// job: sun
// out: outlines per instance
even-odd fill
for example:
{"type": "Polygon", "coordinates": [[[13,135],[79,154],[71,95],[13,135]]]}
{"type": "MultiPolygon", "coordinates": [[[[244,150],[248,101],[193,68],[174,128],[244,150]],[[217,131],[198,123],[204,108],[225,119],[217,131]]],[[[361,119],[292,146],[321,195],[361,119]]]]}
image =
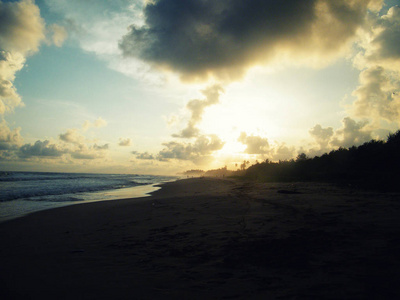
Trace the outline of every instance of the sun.
{"type": "Polygon", "coordinates": [[[225,141],[225,143],[222,149],[221,149],[214,154],[214,156],[218,156],[225,157],[234,155],[235,156],[241,155],[244,153],[246,146],[236,140],[232,139],[225,141]]]}

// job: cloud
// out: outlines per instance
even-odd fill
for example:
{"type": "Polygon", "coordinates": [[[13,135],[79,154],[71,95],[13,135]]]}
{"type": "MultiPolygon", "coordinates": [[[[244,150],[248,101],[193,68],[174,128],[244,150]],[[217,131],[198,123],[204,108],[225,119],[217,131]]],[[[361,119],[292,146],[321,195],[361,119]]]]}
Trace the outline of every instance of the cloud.
{"type": "Polygon", "coordinates": [[[285,160],[293,158],[295,155],[296,151],[295,147],[290,147],[283,143],[276,143],[271,144],[266,137],[264,137],[253,135],[248,135],[242,131],[237,141],[247,146],[243,153],[254,155],[257,155],[258,158],[264,159],[267,157],[273,161],[285,160]]]}
{"type": "Polygon", "coordinates": [[[41,41],[45,39],[44,29],[46,28],[43,20],[40,16],[40,10],[34,3],[34,1],[28,0],[23,0],[18,2],[5,2],[7,3],[0,2],[0,49],[7,51],[18,52],[24,54],[37,51],[41,41]]]}
{"type": "Polygon", "coordinates": [[[196,138],[195,143],[181,143],[173,141],[162,144],[166,147],[160,151],[157,157],[160,160],[168,160],[172,159],[185,160],[189,160],[199,164],[205,163],[205,162],[210,160],[213,152],[222,149],[224,143],[218,136],[214,135],[202,135],[196,138]]]}
{"type": "Polygon", "coordinates": [[[58,146],[54,144],[50,144],[50,141],[46,140],[42,142],[43,141],[37,140],[34,145],[30,144],[26,144],[20,147],[18,151],[18,156],[22,158],[39,157],[56,158],[62,156],[66,151],[62,149],[58,146]]]}
{"type": "MultiPolygon", "coordinates": [[[[83,160],[102,158],[105,156],[105,151],[109,149],[109,144],[99,145],[95,144],[90,144],[88,140],[80,133],[78,129],[72,128],[74,129],[68,129],[66,132],[59,135],[59,139],[64,142],[68,144],[63,146],[66,148],[65,153],[69,153],[73,159],[78,159],[85,159],[83,160]]],[[[87,127],[83,126],[85,130],[85,128],[96,127],[100,127],[104,125],[104,121],[100,118],[93,123],[86,121],[85,123],[87,127]]]]}
{"type": "Polygon", "coordinates": [[[286,160],[293,159],[291,158],[295,157],[296,151],[295,147],[289,147],[285,145],[287,144],[281,143],[283,144],[279,144],[272,148],[272,153],[271,158],[273,161],[286,160]]]}
{"type": "Polygon", "coordinates": [[[358,146],[372,139],[372,132],[367,121],[360,121],[358,122],[348,116],[342,120],[343,127],[334,131],[331,127],[324,128],[319,124],[315,125],[309,132],[316,142],[320,149],[310,149],[309,153],[313,155],[320,155],[333,149],[339,147],[345,147],[358,146]]]}
{"type": "Polygon", "coordinates": [[[393,6],[388,10],[387,14],[382,16],[379,18],[371,20],[371,29],[364,34],[364,39],[362,43],[363,50],[356,58],[356,64],[362,68],[366,66],[369,67],[378,65],[388,69],[400,71],[400,6],[393,6]]]}
{"type": "Polygon", "coordinates": [[[321,124],[317,124],[310,130],[309,131],[310,135],[314,138],[319,146],[320,149],[323,150],[328,149],[328,146],[333,136],[334,132],[332,127],[322,128],[321,124]]]}
{"type": "Polygon", "coordinates": [[[213,152],[222,149],[224,143],[216,134],[202,134],[197,126],[202,120],[206,108],[219,103],[220,93],[225,90],[218,84],[215,84],[208,87],[200,92],[204,95],[204,99],[196,99],[190,100],[185,107],[190,111],[191,115],[186,127],[177,134],[173,134],[172,137],[179,138],[192,139],[192,142],[182,142],[172,141],[161,144],[165,147],[155,156],[150,155],[146,152],[141,154],[137,153],[137,159],[156,159],[160,161],[168,161],[172,159],[183,161],[190,161],[196,164],[204,164],[211,161],[213,152]]]}
{"type": "Polygon", "coordinates": [[[98,58],[107,63],[108,67],[131,77],[152,83],[158,83],[162,81],[160,74],[155,72],[145,63],[137,59],[124,59],[118,46],[118,41],[126,32],[126,28],[133,22],[138,25],[142,24],[142,14],[143,0],[119,0],[109,1],[102,0],[92,1],[70,0],[43,0],[50,11],[61,18],[60,23],[68,30],[69,39],[73,40],[85,51],[95,54],[98,58]]]}
{"type": "Polygon", "coordinates": [[[95,122],[91,122],[87,120],[86,120],[82,126],[84,131],[85,131],[91,128],[98,128],[107,126],[107,122],[103,119],[100,116],[99,118],[94,121],[95,122]]]}
{"type": "Polygon", "coordinates": [[[276,58],[290,58],[300,61],[306,57],[311,59],[314,65],[341,54],[353,40],[357,31],[365,22],[368,9],[379,9],[382,1],[374,0],[288,0],[284,3],[271,0],[248,0],[207,1],[189,0],[185,1],[173,0],[148,1],[144,9],[145,24],[141,26],[136,24],[131,25],[128,32],[122,39],[119,45],[125,56],[139,58],[161,69],[167,69],[179,73],[184,79],[201,78],[212,76],[225,79],[234,79],[242,76],[249,67],[272,61],[276,58]]]}
{"type": "Polygon", "coordinates": [[[92,160],[97,158],[96,154],[92,153],[85,153],[78,151],[74,152],[72,152],[71,155],[72,158],[80,160],[92,160]]]}
{"type": "MultiPolygon", "coordinates": [[[[67,153],[70,153],[71,157],[77,159],[95,159],[104,157],[104,151],[109,149],[109,144],[99,145],[95,144],[91,145],[84,135],[81,134],[79,129],[74,128],[68,129],[65,133],[59,134],[59,139],[64,142],[69,144],[67,153]]],[[[87,121],[84,122],[82,131],[86,131],[90,128],[97,128],[102,127],[107,125],[107,122],[102,119],[103,118],[99,118],[93,122],[87,121]]]]}
{"type": "Polygon", "coordinates": [[[237,140],[248,147],[243,151],[248,154],[265,154],[269,152],[270,150],[270,146],[267,138],[264,138],[259,136],[255,136],[253,135],[249,136],[244,132],[242,132],[237,140]]]}
{"type": "Polygon", "coordinates": [[[20,132],[21,128],[16,128],[12,130],[10,129],[4,119],[0,124],[0,151],[3,150],[8,150],[13,149],[17,146],[21,145],[23,140],[21,134],[20,136],[20,132]]]}
{"type": "Polygon", "coordinates": [[[354,61],[355,66],[362,70],[359,76],[359,80],[360,84],[352,94],[356,99],[352,105],[348,107],[349,114],[357,118],[365,118],[371,121],[375,128],[382,126],[382,121],[400,124],[400,16],[400,6],[393,6],[388,10],[387,14],[380,16],[372,15],[369,21],[370,30],[366,30],[362,36],[363,38],[359,44],[361,48],[354,61]]]}
{"type": "Polygon", "coordinates": [[[247,146],[243,153],[255,155],[259,158],[268,158],[273,161],[293,159],[298,153],[306,153],[311,157],[323,154],[339,147],[344,147],[348,148],[352,146],[358,146],[372,139],[372,130],[367,121],[356,121],[349,117],[347,117],[342,120],[342,127],[336,130],[331,127],[323,128],[319,123],[308,131],[314,140],[315,140],[317,147],[314,146],[309,149],[300,148],[292,146],[288,146],[284,143],[275,142],[270,143],[266,137],[252,135],[248,135],[244,132],[241,133],[238,139],[239,142],[247,146]]]}
{"type": "Polygon", "coordinates": [[[94,150],[108,150],[109,148],[109,144],[100,145],[94,144],[93,147],[94,150]]]}
{"type": "Polygon", "coordinates": [[[362,69],[359,78],[360,84],[352,94],[357,98],[349,110],[351,114],[357,117],[372,119],[376,126],[382,120],[400,123],[400,63],[400,6],[393,6],[388,10],[387,14],[371,20],[371,30],[364,35],[364,39],[361,43],[362,49],[355,59],[356,66],[362,69]]]}
{"type": "Polygon", "coordinates": [[[190,138],[194,137],[199,136],[200,131],[196,126],[202,119],[203,113],[204,115],[205,108],[219,103],[219,99],[220,93],[224,91],[224,90],[220,85],[216,84],[205,89],[201,91],[206,98],[202,100],[197,99],[191,100],[187,103],[186,107],[191,113],[191,117],[188,123],[186,128],[182,130],[179,134],[174,134],[173,137],[186,138],[190,138]]]}
{"type": "Polygon", "coordinates": [[[85,137],[79,133],[80,132],[76,129],[68,129],[67,132],[59,135],[60,140],[64,141],[65,142],[74,144],[78,145],[82,145],[85,141],[85,137]]]}
{"type": "Polygon", "coordinates": [[[83,144],[81,144],[77,147],[72,149],[68,149],[67,153],[69,153],[72,158],[80,160],[93,160],[101,158],[104,158],[106,154],[106,150],[110,149],[109,148],[109,144],[99,145],[95,144],[91,145],[83,144]]]}
{"type": "Polygon", "coordinates": [[[361,85],[352,93],[357,98],[350,109],[355,116],[369,118],[377,122],[382,119],[392,122],[400,122],[400,94],[400,80],[392,77],[383,67],[377,66],[366,69],[360,73],[360,81],[361,85]]]}
{"type": "Polygon", "coordinates": [[[400,59],[400,51],[399,53],[400,45],[400,6],[394,6],[389,9],[387,14],[382,17],[379,23],[379,30],[374,38],[371,43],[371,46],[376,49],[372,52],[375,52],[369,55],[368,59],[373,60],[396,60],[396,61],[400,59]]]}
{"type": "Polygon", "coordinates": [[[56,46],[59,47],[61,47],[68,36],[67,30],[62,26],[57,24],[53,24],[47,27],[50,37],[50,42],[56,46]]]}
{"type": "Polygon", "coordinates": [[[0,51],[0,115],[13,112],[15,108],[19,106],[23,106],[23,103],[15,88],[13,84],[15,77],[15,73],[20,70],[21,70],[25,62],[25,58],[21,54],[17,53],[13,53],[4,51],[0,51]]]}
{"type": "Polygon", "coordinates": [[[149,152],[140,153],[134,152],[132,153],[136,155],[136,159],[145,160],[153,160],[156,158],[151,154],[147,153],[149,152]]]}
{"type": "Polygon", "coordinates": [[[109,149],[109,145],[108,144],[100,145],[95,144],[91,146],[83,145],[81,145],[79,149],[74,151],[69,151],[70,154],[72,158],[82,160],[92,160],[96,159],[103,158],[105,157],[105,153],[104,151],[109,149]]]}
{"type": "Polygon", "coordinates": [[[121,138],[119,139],[120,141],[118,145],[121,146],[131,146],[132,142],[133,141],[129,138],[127,138],[125,139],[121,138]]]}
{"type": "Polygon", "coordinates": [[[335,132],[335,135],[330,143],[334,146],[339,146],[346,147],[357,146],[362,144],[372,139],[372,131],[367,126],[368,122],[357,122],[349,117],[347,117],[342,120],[343,127],[335,132]]]}
{"type": "Polygon", "coordinates": [[[24,105],[13,84],[16,72],[22,69],[24,65],[26,56],[37,51],[41,41],[45,39],[44,31],[45,27],[44,22],[40,16],[39,8],[35,5],[33,1],[28,0],[24,0],[19,2],[8,2],[6,3],[0,2],[0,115],[13,112],[16,107],[24,105]]]}
{"type": "Polygon", "coordinates": [[[81,135],[78,129],[68,129],[65,133],[59,134],[59,142],[52,142],[48,140],[43,141],[38,140],[33,144],[29,143],[22,145],[23,140],[20,134],[20,127],[12,130],[8,127],[7,123],[3,120],[0,124],[0,160],[13,160],[15,161],[19,159],[41,161],[46,161],[49,157],[53,161],[58,158],[60,162],[66,159],[88,160],[103,159],[108,154],[109,144],[99,144],[91,142],[81,135]]]}

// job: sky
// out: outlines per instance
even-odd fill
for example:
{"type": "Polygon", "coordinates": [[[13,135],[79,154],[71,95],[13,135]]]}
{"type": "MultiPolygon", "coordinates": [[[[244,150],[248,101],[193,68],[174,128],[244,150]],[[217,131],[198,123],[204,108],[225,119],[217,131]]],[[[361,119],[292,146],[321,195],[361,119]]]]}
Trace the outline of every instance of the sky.
{"type": "Polygon", "coordinates": [[[312,157],[342,147],[356,146],[372,139],[385,140],[389,133],[400,129],[400,0],[394,0],[223,0],[219,1],[207,0],[20,0],[16,1],[0,1],[0,171],[94,172],[173,175],[191,169],[209,169],[225,167],[234,171],[242,161],[282,160],[295,158],[300,152],[312,157]]]}

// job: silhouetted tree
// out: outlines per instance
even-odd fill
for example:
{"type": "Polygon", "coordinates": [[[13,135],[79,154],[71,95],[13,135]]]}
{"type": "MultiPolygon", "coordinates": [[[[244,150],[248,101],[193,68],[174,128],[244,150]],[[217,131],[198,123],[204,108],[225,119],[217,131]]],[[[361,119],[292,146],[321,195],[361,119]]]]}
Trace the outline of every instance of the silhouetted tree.
{"type": "MultiPolygon", "coordinates": [[[[345,183],[351,183],[362,186],[375,187],[387,190],[392,189],[400,189],[397,178],[400,178],[400,131],[388,136],[387,142],[372,140],[357,147],[343,148],[343,147],[313,158],[308,158],[305,153],[298,154],[296,160],[282,161],[275,163],[271,162],[267,159],[265,162],[251,166],[245,171],[245,176],[250,179],[266,181],[291,181],[322,180],[337,181],[345,183]]],[[[241,166],[242,170],[246,169],[246,160],[241,166]]]]}
{"type": "Polygon", "coordinates": [[[240,166],[241,170],[245,170],[247,165],[250,164],[250,161],[248,161],[244,160],[244,161],[240,166]]]}
{"type": "Polygon", "coordinates": [[[302,153],[298,155],[296,159],[296,161],[303,161],[307,160],[307,155],[304,153],[302,153]]]}

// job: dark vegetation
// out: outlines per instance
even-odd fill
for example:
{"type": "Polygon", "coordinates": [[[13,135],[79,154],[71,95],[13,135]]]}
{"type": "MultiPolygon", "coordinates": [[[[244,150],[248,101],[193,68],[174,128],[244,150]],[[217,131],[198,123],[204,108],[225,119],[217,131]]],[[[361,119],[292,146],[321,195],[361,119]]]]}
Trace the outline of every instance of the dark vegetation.
{"type": "Polygon", "coordinates": [[[245,172],[244,177],[248,179],[263,181],[332,181],[364,187],[376,188],[386,190],[400,190],[400,130],[395,133],[389,135],[386,142],[380,141],[372,140],[357,147],[345,148],[341,148],[313,158],[309,158],[303,153],[299,155],[295,160],[275,162],[267,161],[250,166],[245,172]]]}
{"type": "MultiPolygon", "coordinates": [[[[239,171],[234,171],[228,170],[226,166],[225,167],[217,169],[207,170],[208,171],[200,170],[189,170],[183,173],[185,175],[189,177],[198,177],[202,176],[209,177],[223,177],[232,176],[238,172],[239,171]]],[[[243,172],[242,176],[244,174],[243,172]]]]}
{"type": "Polygon", "coordinates": [[[205,172],[204,170],[198,169],[191,169],[193,170],[188,170],[183,173],[183,175],[185,175],[189,177],[196,177],[203,176],[205,172]]]}
{"type": "Polygon", "coordinates": [[[192,176],[226,177],[232,176],[241,178],[266,182],[317,181],[324,181],[335,182],[357,186],[386,190],[400,190],[400,130],[395,133],[389,135],[387,141],[373,140],[367,142],[360,146],[355,146],[348,148],[340,148],[316,157],[312,158],[307,157],[305,153],[298,155],[296,159],[274,162],[267,160],[263,162],[254,164],[246,169],[248,161],[244,162],[237,171],[233,171],[229,170],[225,167],[218,169],[205,171],[201,170],[194,170],[186,171],[183,175],[192,176]]]}

